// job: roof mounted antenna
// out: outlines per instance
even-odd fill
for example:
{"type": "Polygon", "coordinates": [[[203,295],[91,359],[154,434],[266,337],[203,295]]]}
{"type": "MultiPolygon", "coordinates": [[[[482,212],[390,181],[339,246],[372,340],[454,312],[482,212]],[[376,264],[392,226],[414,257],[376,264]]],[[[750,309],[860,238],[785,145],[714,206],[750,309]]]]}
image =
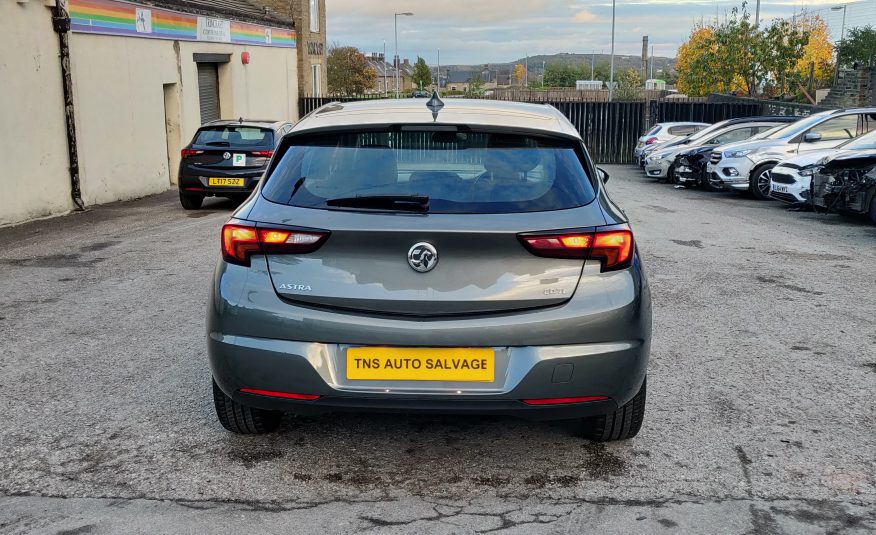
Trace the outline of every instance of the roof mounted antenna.
{"type": "Polygon", "coordinates": [[[244,121],[242,117],[239,118],[239,122],[241,125],[244,121]]]}
{"type": "Polygon", "coordinates": [[[445,104],[440,98],[438,94],[437,90],[433,90],[433,94],[426,104],[427,108],[432,111],[433,121],[437,122],[438,113],[442,110],[445,104]]]}

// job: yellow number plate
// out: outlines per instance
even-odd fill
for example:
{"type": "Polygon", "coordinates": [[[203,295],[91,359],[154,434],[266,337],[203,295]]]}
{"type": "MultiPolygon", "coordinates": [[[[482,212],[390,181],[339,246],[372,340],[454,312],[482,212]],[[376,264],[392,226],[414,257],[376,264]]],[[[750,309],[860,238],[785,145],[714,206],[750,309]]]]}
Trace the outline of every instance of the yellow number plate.
{"type": "Polygon", "coordinates": [[[245,178],[226,178],[210,177],[208,180],[208,186],[220,186],[243,187],[245,184],[245,178]]]}
{"type": "Polygon", "coordinates": [[[348,349],[346,353],[347,378],[353,380],[390,380],[435,381],[493,382],[495,373],[494,350],[487,348],[410,348],[360,347],[348,349]]]}

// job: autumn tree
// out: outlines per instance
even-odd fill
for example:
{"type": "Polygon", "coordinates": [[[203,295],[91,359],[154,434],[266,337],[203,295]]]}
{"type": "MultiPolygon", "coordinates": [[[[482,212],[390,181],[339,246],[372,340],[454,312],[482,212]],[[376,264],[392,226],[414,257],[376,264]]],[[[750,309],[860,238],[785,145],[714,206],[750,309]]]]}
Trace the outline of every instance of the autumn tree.
{"type": "Polygon", "coordinates": [[[717,55],[717,43],[715,37],[715,28],[707,26],[695,26],[688,40],[679,47],[677,54],[675,68],[678,73],[678,81],[677,86],[679,91],[691,96],[703,96],[711,92],[717,91],[721,92],[726,90],[715,77],[716,67],[719,61],[717,55]]]}
{"type": "Polygon", "coordinates": [[[417,60],[414,66],[413,73],[413,81],[420,90],[432,83],[432,72],[424,59],[418,56],[417,60]]]}
{"type": "Polygon", "coordinates": [[[517,82],[518,85],[523,85],[526,78],[527,71],[525,65],[521,64],[517,64],[514,68],[513,74],[514,78],[517,82]]]}
{"type": "MultiPolygon", "coordinates": [[[[833,56],[834,48],[830,40],[830,35],[827,23],[819,15],[808,19],[804,19],[802,23],[808,31],[808,41],[803,50],[803,55],[797,62],[795,69],[804,78],[808,78],[810,65],[814,63],[814,78],[817,87],[829,86],[833,76],[834,68],[833,56]]],[[[876,46],[876,31],[874,31],[874,46],[876,46]]]]}
{"type": "Polygon", "coordinates": [[[839,48],[839,64],[845,67],[850,67],[855,63],[862,65],[871,65],[876,64],[876,29],[872,26],[868,25],[861,27],[853,28],[848,31],[845,37],[841,42],[839,48]]]}
{"type": "Polygon", "coordinates": [[[376,71],[370,66],[366,57],[355,47],[334,45],[329,50],[327,58],[327,78],[329,91],[334,94],[345,95],[361,94],[375,86],[377,77],[376,71]]]}

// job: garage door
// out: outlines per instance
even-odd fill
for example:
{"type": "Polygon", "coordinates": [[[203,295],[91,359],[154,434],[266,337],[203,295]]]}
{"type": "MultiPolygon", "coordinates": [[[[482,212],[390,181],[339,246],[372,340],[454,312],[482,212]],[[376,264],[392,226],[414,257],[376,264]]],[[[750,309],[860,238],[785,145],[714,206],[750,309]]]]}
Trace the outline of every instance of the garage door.
{"type": "Polygon", "coordinates": [[[216,63],[197,63],[201,122],[203,124],[220,118],[219,109],[218,72],[216,63]]]}

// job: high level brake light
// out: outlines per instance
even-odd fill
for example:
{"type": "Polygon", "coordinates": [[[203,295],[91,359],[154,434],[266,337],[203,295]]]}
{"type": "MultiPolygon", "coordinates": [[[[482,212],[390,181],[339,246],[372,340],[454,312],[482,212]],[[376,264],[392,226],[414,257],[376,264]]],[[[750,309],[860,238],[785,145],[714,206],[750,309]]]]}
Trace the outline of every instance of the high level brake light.
{"type": "Polygon", "coordinates": [[[534,255],[549,258],[565,258],[596,259],[601,261],[603,272],[627,268],[631,264],[634,248],[634,241],[632,232],[628,229],[612,229],[590,233],[564,233],[524,234],[518,236],[525,247],[534,255]]]}
{"type": "Polygon", "coordinates": [[[307,232],[284,229],[258,228],[253,226],[238,224],[225,224],[222,230],[222,256],[227,262],[246,266],[250,265],[250,257],[254,254],[305,254],[318,250],[330,234],[326,232],[307,232]]]}

